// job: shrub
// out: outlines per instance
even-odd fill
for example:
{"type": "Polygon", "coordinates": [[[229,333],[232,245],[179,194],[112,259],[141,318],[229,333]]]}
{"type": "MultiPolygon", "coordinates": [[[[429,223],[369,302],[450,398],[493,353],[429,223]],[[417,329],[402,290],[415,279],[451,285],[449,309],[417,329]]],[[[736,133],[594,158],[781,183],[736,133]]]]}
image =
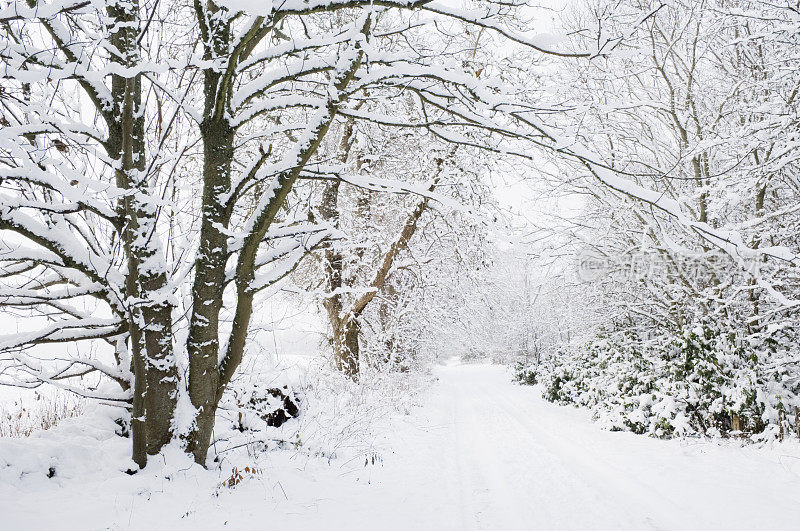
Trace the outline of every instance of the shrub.
{"type": "Polygon", "coordinates": [[[516,376],[521,383],[540,383],[545,400],[589,408],[595,418],[607,429],[628,431],[663,438],[691,434],[718,436],[741,435],[762,439],[778,436],[781,419],[785,427],[797,432],[797,427],[792,427],[793,416],[785,414],[800,404],[800,382],[790,374],[794,352],[784,331],[754,337],[707,319],[677,332],[665,328],[638,334],[628,330],[608,334],[602,333],[582,345],[553,353],[538,364],[517,363],[516,376]]]}

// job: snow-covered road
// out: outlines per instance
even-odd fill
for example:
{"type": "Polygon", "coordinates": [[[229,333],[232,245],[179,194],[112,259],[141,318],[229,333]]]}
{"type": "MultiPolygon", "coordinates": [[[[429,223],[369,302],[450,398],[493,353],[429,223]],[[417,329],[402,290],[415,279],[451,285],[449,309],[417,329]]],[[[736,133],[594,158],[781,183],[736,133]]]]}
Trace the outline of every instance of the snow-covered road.
{"type": "Polygon", "coordinates": [[[499,530],[575,529],[800,529],[800,463],[796,444],[759,449],[729,444],[724,446],[699,440],[662,441],[635,435],[601,431],[584,412],[544,402],[533,388],[513,385],[505,368],[487,365],[460,365],[438,368],[439,381],[428,400],[426,409],[405,419],[393,434],[395,453],[386,457],[383,469],[373,475],[372,485],[348,497],[332,497],[330,506],[317,505],[314,512],[334,528],[345,529],[348,519],[358,529],[476,529],[499,530]]]}
{"type": "MultiPolygon", "coordinates": [[[[160,469],[158,460],[133,478],[111,469],[98,469],[96,475],[48,478],[39,473],[4,484],[0,473],[0,529],[188,529],[193,531],[224,529],[336,530],[359,531],[413,530],[688,529],[800,530],[800,446],[795,442],[760,448],[695,440],[662,441],[626,433],[605,432],[592,423],[585,412],[544,402],[535,388],[512,384],[508,370],[495,365],[451,365],[435,369],[439,380],[419,407],[408,415],[385,421],[375,448],[384,448],[376,462],[328,460],[295,452],[268,452],[259,463],[264,473],[232,489],[218,486],[225,470],[207,471],[190,465],[160,469]]],[[[109,461],[122,462],[128,447],[116,440],[109,461]]],[[[24,458],[27,445],[44,443],[34,438],[21,446],[5,445],[24,458]]],[[[65,449],[68,454],[81,453],[80,447],[65,449]]],[[[32,446],[30,457],[43,453],[32,446]]]]}

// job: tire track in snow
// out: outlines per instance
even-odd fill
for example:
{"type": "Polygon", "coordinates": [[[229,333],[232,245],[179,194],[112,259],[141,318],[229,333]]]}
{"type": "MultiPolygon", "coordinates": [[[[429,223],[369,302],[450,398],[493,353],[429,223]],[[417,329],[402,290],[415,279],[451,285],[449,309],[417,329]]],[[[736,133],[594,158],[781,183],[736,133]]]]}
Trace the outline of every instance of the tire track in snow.
{"type": "Polygon", "coordinates": [[[596,506],[613,508],[621,525],[623,518],[637,528],[658,529],[677,529],[681,526],[665,511],[654,506],[652,496],[648,496],[648,491],[643,483],[625,478],[625,471],[610,467],[595,459],[590,458],[585,448],[570,440],[566,435],[558,436],[544,429],[532,416],[522,415],[527,405],[511,399],[508,395],[497,393],[493,396],[505,406],[495,411],[510,419],[522,429],[516,431],[541,450],[545,450],[551,458],[558,461],[564,474],[580,479],[580,483],[584,484],[597,493],[596,506]]]}
{"type": "MultiPolygon", "coordinates": [[[[608,528],[655,528],[644,515],[632,517],[630,507],[620,508],[618,497],[597,481],[587,479],[585,472],[564,460],[562,455],[553,451],[552,442],[536,436],[528,425],[517,417],[514,410],[520,406],[487,385],[483,379],[497,371],[488,372],[477,366],[450,367],[442,371],[440,392],[434,402],[454,404],[454,428],[457,444],[452,450],[459,455],[459,482],[462,486],[462,496],[472,500],[465,507],[473,524],[464,529],[527,529],[549,527],[584,529],[588,526],[602,524],[608,528]],[[471,377],[474,370],[477,378],[471,377]]],[[[511,389],[511,383],[502,382],[511,389]]]]}
{"type": "Polygon", "coordinates": [[[516,517],[516,508],[509,502],[512,498],[508,484],[499,472],[502,468],[491,448],[486,443],[482,435],[480,425],[474,421],[480,418],[481,411],[477,407],[474,399],[459,386],[450,384],[448,401],[454,404],[454,414],[453,423],[456,445],[452,450],[458,455],[458,480],[462,494],[462,501],[465,497],[469,502],[461,504],[464,510],[462,518],[464,529],[523,529],[525,524],[516,517]]]}

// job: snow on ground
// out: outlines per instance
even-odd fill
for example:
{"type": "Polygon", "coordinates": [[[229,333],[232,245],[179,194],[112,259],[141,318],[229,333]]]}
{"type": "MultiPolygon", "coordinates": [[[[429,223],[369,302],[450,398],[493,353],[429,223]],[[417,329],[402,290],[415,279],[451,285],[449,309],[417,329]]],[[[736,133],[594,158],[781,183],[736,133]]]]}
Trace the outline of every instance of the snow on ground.
{"type": "Polygon", "coordinates": [[[4,529],[298,529],[396,530],[637,529],[797,529],[800,514],[800,447],[795,442],[759,447],[692,439],[662,441],[626,433],[603,432],[582,411],[543,402],[535,388],[515,386],[504,369],[493,365],[453,365],[437,368],[438,381],[424,399],[424,407],[399,412],[376,425],[375,454],[356,452],[333,459],[296,450],[271,451],[254,458],[262,473],[248,476],[234,488],[219,485],[231,474],[228,461],[218,470],[204,470],[191,464],[175,448],[150,462],[146,470],[131,477],[124,474],[127,440],[108,436],[108,429],[74,431],[81,424],[70,418],[52,430],[26,439],[0,440],[0,526],[4,529]],[[50,480],[40,469],[51,462],[59,462],[59,472],[50,480]],[[54,436],[64,436],[69,444],[53,446],[54,436]],[[19,477],[20,462],[35,472],[19,477]]]}

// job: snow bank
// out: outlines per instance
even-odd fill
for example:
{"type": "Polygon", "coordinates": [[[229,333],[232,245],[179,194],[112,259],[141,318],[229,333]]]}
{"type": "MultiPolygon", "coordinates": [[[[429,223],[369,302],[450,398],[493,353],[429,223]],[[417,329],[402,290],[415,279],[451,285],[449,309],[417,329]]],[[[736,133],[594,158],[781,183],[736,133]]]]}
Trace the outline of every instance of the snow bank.
{"type": "Polygon", "coordinates": [[[147,467],[131,476],[126,471],[136,468],[130,459],[130,439],[118,436],[120,409],[92,403],[81,417],[64,419],[56,427],[25,438],[0,438],[0,511],[3,528],[122,529],[219,529],[235,521],[234,529],[267,526],[275,509],[290,520],[292,514],[310,511],[309,500],[328,500],[343,488],[366,488],[373,470],[381,465],[383,453],[388,452],[391,421],[408,413],[420,402],[430,378],[413,374],[384,375],[367,371],[358,384],[338,374],[319,359],[292,357],[276,366],[269,363],[234,382],[219,411],[207,470],[197,465],[175,444],[149,459],[147,467]],[[241,427],[236,395],[256,385],[290,388],[300,399],[301,415],[273,428],[252,417],[241,427]]]}

